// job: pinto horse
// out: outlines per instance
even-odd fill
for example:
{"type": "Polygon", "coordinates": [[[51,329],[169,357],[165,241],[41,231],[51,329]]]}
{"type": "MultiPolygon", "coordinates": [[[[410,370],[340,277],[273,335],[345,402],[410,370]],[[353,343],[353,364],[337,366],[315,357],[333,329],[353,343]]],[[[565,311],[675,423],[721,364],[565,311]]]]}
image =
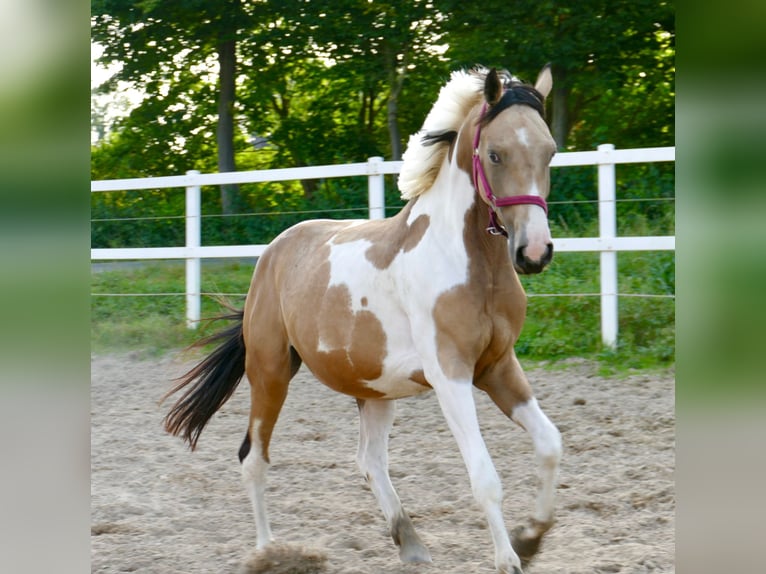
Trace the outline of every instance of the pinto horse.
{"type": "Polygon", "coordinates": [[[387,447],[397,399],[433,390],[466,465],[474,497],[486,515],[493,542],[497,572],[517,574],[537,550],[542,536],[553,524],[554,495],[561,452],[561,434],[540,409],[514,351],[526,313],[526,296],[516,273],[539,273],[553,257],[545,199],[549,192],[549,163],[557,148],[543,117],[544,100],[552,88],[551,71],[546,65],[533,87],[504,72],[480,68],[452,73],[419,132],[410,137],[398,182],[406,204],[398,214],[385,220],[316,220],[299,223],[280,234],[258,260],[243,310],[229,317],[238,320],[233,327],[206,340],[219,342],[219,347],[181,379],[168,395],[185,390],[163,421],[168,432],[185,437],[193,450],[207,421],[228,399],[245,373],[251,387],[250,421],[239,453],[244,483],[252,501],[259,549],[273,542],[264,498],[271,436],[291,380],[303,362],[324,385],[356,398],[361,421],[357,464],[380,505],[403,562],[430,562],[430,557],[389,478],[387,447]],[[502,412],[528,432],[535,447],[540,487],[533,516],[509,536],[503,520],[501,483],[481,435],[472,392],[473,385],[487,393],[502,412]]]}

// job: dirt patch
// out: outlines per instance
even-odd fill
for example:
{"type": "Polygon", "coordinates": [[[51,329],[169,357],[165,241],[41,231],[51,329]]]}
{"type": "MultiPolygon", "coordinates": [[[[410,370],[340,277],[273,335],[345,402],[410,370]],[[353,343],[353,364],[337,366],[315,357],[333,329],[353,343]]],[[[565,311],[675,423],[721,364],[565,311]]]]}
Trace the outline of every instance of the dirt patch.
{"type": "MultiPolygon", "coordinates": [[[[242,487],[237,453],[247,425],[249,396],[246,380],[203,432],[197,451],[191,454],[180,440],[165,433],[160,422],[168,406],[157,405],[172,380],[192,364],[177,359],[142,360],[133,356],[93,356],[91,410],[92,573],[140,572],[193,574],[259,572],[351,574],[385,574],[493,572],[493,548],[485,521],[473,499],[464,465],[432,393],[400,401],[391,439],[390,458],[392,479],[434,561],[432,565],[402,565],[375,500],[355,466],[358,419],[355,400],[327,389],[302,369],[294,380],[272,442],[267,500],[275,538],[286,543],[270,557],[254,554],[255,532],[249,500],[242,487]]],[[[527,373],[542,407],[563,434],[564,450],[557,500],[557,522],[525,574],[657,573],[674,571],[674,373],[613,379],[598,376],[594,365],[575,361],[563,371],[532,370],[527,373]]],[[[482,392],[475,392],[482,431],[504,486],[506,523],[510,529],[532,512],[535,492],[534,456],[528,435],[504,417],[482,392]]]]}
{"type": "Polygon", "coordinates": [[[241,573],[246,574],[317,574],[326,572],[326,565],[327,557],[323,552],[313,549],[280,543],[275,543],[260,551],[254,551],[244,564],[241,573]]]}

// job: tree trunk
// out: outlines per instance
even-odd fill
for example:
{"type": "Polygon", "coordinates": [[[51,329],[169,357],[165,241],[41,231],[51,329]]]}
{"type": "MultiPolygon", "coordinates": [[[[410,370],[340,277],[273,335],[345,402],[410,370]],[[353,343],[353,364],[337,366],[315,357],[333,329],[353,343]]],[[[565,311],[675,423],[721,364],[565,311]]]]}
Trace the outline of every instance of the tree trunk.
{"type": "Polygon", "coordinates": [[[398,94],[393,94],[393,92],[387,103],[387,120],[391,149],[391,159],[395,161],[401,160],[402,153],[401,146],[401,139],[398,121],[398,94]]]}
{"type": "Polygon", "coordinates": [[[552,91],[552,112],[551,129],[553,137],[559,150],[564,150],[569,129],[568,101],[571,89],[567,81],[566,72],[560,68],[554,69],[554,83],[552,91]]]}
{"type": "MultiPolygon", "coordinates": [[[[219,81],[218,118],[217,132],[218,166],[219,172],[230,172],[236,170],[234,154],[234,120],[233,116],[235,97],[236,56],[236,44],[234,40],[226,40],[217,46],[219,66],[219,81]]],[[[222,213],[226,215],[236,213],[241,204],[238,185],[234,184],[220,185],[222,213]]]]}
{"type": "Polygon", "coordinates": [[[402,153],[401,138],[398,120],[398,99],[402,91],[405,79],[407,60],[407,53],[408,47],[406,41],[399,46],[399,50],[404,56],[400,68],[398,68],[397,51],[395,51],[389,42],[384,42],[384,50],[385,66],[387,73],[389,95],[387,101],[387,122],[391,151],[391,159],[395,161],[401,160],[402,153]]]}

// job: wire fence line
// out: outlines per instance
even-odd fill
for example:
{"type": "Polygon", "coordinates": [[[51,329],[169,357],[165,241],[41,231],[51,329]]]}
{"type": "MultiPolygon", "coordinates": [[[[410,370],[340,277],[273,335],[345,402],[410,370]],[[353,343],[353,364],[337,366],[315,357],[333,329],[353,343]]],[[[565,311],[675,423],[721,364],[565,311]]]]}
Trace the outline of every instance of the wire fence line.
{"type": "MultiPolygon", "coordinates": [[[[200,219],[215,218],[267,217],[272,216],[297,215],[310,215],[326,213],[359,212],[368,212],[369,206],[360,207],[334,208],[307,210],[271,211],[263,212],[248,212],[233,214],[200,214],[200,219]]],[[[675,197],[655,197],[653,198],[630,198],[611,200],[571,200],[549,201],[545,202],[550,206],[557,205],[567,205],[596,204],[609,202],[622,203],[649,202],[675,202],[675,197]]],[[[92,223],[169,220],[187,219],[187,215],[164,215],[162,216],[120,217],[110,218],[93,218],[89,220],[92,223]]],[[[405,204],[386,206],[386,209],[397,210],[403,208],[405,204]]]]}
{"type": "MultiPolygon", "coordinates": [[[[174,219],[186,219],[186,245],[177,247],[133,248],[91,248],[91,261],[184,259],[186,263],[186,292],[169,294],[186,296],[187,326],[195,329],[200,320],[201,278],[201,260],[211,258],[256,257],[263,253],[266,245],[203,246],[201,242],[201,222],[204,217],[220,217],[220,215],[203,215],[201,211],[201,186],[358,176],[368,176],[368,219],[382,219],[386,214],[384,176],[400,173],[402,161],[385,161],[380,157],[374,157],[363,163],[254,171],[203,174],[193,170],[182,176],[91,181],[91,192],[186,188],[186,208],[184,216],[168,216],[174,219]]],[[[559,153],[554,157],[550,167],[593,166],[597,168],[597,200],[552,201],[551,205],[573,203],[594,203],[598,205],[598,236],[585,238],[569,237],[554,239],[557,252],[599,252],[600,292],[579,294],[529,294],[528,297],[599,297],[601,301],[601,322],[602,340],[606,347],[616,347],[618,327],[618,297],[635,296],[674,299],[674,295],[620,294],[618,287],[617,253],[621,251],[675,251],[675,236],[618,236],[617,204],[621,202],[650,201],[674,201],[674,197],[617,199],[616,164],[667,162],[675,162],[675,147],[628,149],[617,149],[611,144],[601,144],[595,151],[559,153]]],[[[155,294],[92,294],[96,296],[159,296],[155,294]]],[[[299,212],[308,215],[330,210],[299,212]]],[[[348,211],[357,211],[357,208],[342,208],[348,211]]],[[[262,215],[276,215],[276,212],[267,212],[262,215]]],[[[253,216],[239,213],[239,217],[253,216]]]]}
{"type": "MultiPolygon", "coordinates": [[[[94,297],[135,297],[186,296],[187,292],[159,292],[155,293],[90,293],[94,297]]],[[[552,297],[600,297],[605,294],[595,292],[590,293],[528,293],[525,295],[529,298],[539,297],[542,298],[552,297]]],[[[634,293],[607,293],[607,295],[629,298],[645,298],[668,299],[676,299],[675,294],[656,294],[634,293]]],[[[245,297],[248,293],[201,292],[191,294],[196,296],[219,297],[245,297]]]]}

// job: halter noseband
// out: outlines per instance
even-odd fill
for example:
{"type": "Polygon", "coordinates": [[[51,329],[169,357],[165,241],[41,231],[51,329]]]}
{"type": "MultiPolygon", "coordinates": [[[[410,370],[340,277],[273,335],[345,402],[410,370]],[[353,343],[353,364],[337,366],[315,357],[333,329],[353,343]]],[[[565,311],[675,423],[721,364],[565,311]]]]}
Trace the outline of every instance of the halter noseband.
{"type": "Polygon", "coordinates": [[[481,120],[487,109],[486,101],[483,106],[473,143],[473,164],[472,177],[475,189],[481,196],[481,183],[484,189],[484,197],[488,205],[489,213],[489,225],[486,229],[490,234],[508,236],[507,232],[498,221],[497,214],[494,208],[523,204],[539,205],[547,215],[548,211],[545,199],[539,196],[527,195],[522,195],[497,198],[492,191],[481,162],[479,154],[479,144],[481,132],[481,120]]]}

